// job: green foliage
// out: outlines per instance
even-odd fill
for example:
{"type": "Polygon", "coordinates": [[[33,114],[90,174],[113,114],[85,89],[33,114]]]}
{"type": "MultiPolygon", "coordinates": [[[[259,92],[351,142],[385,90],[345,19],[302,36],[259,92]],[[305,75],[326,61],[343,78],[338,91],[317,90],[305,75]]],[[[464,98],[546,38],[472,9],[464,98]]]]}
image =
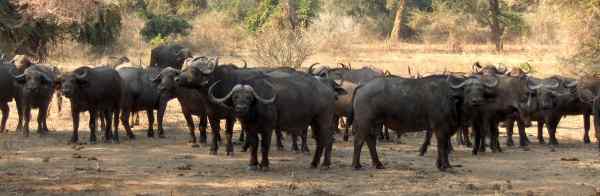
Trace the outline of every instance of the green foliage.
{"type": "Polygon", "coordinates": [[[40,18],[24,18],[18,11],[15,5],[11,4],[9,1],[0,1],[0,43],[0,50],[6,51],[9,53],[16,53],[27,54],[39,59],[45,59],[48,55],[48,48],[62,38],[63,34],[63,30],[57,23],[56,18],[52,17],[40,18]]]}
{"type": "Polygon", "coordinates": [[[319,10],[320,4],[318,0],[298,0],[297,3],[298,3],[297,7],[298,7],[297,11],[297,15],[299,20],[300,25],[304,27],[308,27],[312,20],[318,16],[318,12],[319,10]]]}
{"type": "Polygon", "coordinates": [[[160,35],[160,36],[166,36],[164,37],[181,35],[185,36],[189,34],[189,31],[192,27],[187,21],[179,17],[174,16],[158,15],[150,16],[141,30],[140,33],[143,39],[147,42],[156,37],[160,35]]]}
{"type": "Polygon", "coordinates": [[[278,0],[262,0],[257,9],[251,12],[251,14],[247,17],[246,18],[246,22],[245,20],[247,30],[251,32],[256,32],[266,24],[271,15],[273,15],[276,9],[279,2],[278,0]]]}
{"type": "Polygon", "coordinates": [[[150,40],[149,43],[153,48],[158,46],[163,45],[168,43],[168,38],[163,36],[160,34],[150,40]]]}
{"type": "Polygon", "coordinates": [[[120,34],[121,28],[121,16],[119,12],[119,8],[115,5],[108,5],[101,8],[95,13],[90,13],[87,17],[84,23],[71,25],[70,31],[73,38],[80,43],[85,43],[91,45],[93,50],[96,52],[101,53],[110,48],[117,40],[120,34]]]}

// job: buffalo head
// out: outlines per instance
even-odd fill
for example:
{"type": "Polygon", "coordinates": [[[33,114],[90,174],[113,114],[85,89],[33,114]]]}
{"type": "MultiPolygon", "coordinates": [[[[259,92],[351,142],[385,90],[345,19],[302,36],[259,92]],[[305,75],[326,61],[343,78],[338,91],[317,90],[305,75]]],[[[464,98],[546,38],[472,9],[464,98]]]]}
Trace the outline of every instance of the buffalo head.
{"type": "Polygon", "coordinates": [[[498,80],[494,77],[478,76],[473,76],[465,78],[458,78],[455,76],[448,75],[447,80],[450,87],[456,91],[455,96],[460,96],[465,104],[471,107],[476,107],[480,106],[486,102],[486,100],[491,99],[495,97],[495,89],[498,84],[498,80]]]}
{"type": "Polygon", "coordinates": [[[54,81],[46,74],[37,70],[28,69],[27,68],[23,74],[13,76],[16,82],[22,85],[25,92],[30,93],[39,92],[41,89],[46,88],[53,88],[54,84],[54,81]]]}
{"type": "Polygon", "coordinates": [[[181,71],[171,67],[165,67],[158,75],[152,79],[152,83],[156,85],[161,94],[168,95],[170,95],[177,87],[177,85],[175,81],[175,78],[179,76],[181,72],[181,71]]]}
{"type": "Polygon", "coordinates": [[[175,77],[174,80],[177,84],[184,86],[199,87],[203,87],[207,86],[209,82],[212,78],[214,70],[218,67],[219,63],[219,57],[212,58],[202,57],[196,57],[192,58],[187,58],[184,64],[184,68],[179,76],[175,77]]]}
{"type": "Polygon", "coordinates": [[[77,69],[70,73],[65,74],[59,77],[58,82],[60,85],[61,91],[66,97],[71,98],[78,94],[77,93],[78,89],[88,86],[90,81],[88,77],[91,70],[91,68],[89,67],[81,67],[77,69]]]}
{"type": "Polygon", "coordinates": [[[253,86],[246,84],[237,84],[232,88],[228,92],[225,96],[221,98],[217,98],[214,94],[214,89],[220,82],[219,80],[213,84],[209,87],[208,94],[211,101],[219,104],[223,106],[228,108],[232,108],[235,112],[237,116],[247,116],[249,113],[252,106],[259,102],[262,104],[272,104],[276,100],[276,96],[274,90],[272,86],[269,82],[265,80],[265,84],[271,87],[270,92],[273,96],[269,98],[265,98],[259,95],[259,93],[253,86]]]}

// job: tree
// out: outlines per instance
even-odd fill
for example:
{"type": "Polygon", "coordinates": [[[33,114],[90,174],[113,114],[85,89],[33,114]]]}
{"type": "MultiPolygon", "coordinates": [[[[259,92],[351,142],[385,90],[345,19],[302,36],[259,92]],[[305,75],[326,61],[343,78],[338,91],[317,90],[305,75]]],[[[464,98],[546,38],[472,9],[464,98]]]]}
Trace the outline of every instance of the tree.
{"type": "Polygon", "coordinates": [[[403,24],[403,20],[402,20],[404,13],[406,9],[406,4],[407,0],[398,0],[398,4],[396,10],[395,16],[394,23],[392,30],[390,34],[390,40],[393,41],[397,41],[399,38],[401,33],[401,29],[403,24]]]}
{"type": "Polygon", "coordinates": [[[491,32],[491,36],[492,40],[495,44],[496,51],[498,51],[498,52],[503,50],[503,46],[502,35],[504,32],[504,26],[501,26],[499,19],[501,16],[498,0],[489,0],[490,17],[490,21],[491,20],[489,24],[491,32]]]}

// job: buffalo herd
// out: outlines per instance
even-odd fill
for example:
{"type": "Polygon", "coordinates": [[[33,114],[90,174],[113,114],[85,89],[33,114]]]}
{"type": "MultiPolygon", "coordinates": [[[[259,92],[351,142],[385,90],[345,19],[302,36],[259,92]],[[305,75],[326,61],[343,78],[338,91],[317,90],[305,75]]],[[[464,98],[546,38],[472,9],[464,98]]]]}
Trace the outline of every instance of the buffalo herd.
{"type": "MultiPolygon", "coordinates": [[[[432,136],[437,140],[437,168],[442,171],[452,167],[448,156],[453,150],[451,137],[456,134],[457,144],[470,146],[474,155],[489,149],[493,152],[502,152],[499,137],[499,127],[505,127],[507,135],[506,147],[514,145],[512,137],[515,121],[519,137],[518,145],[526,150],[530,142],[524,130],[536,120],[538,131],[538,142],[544,145],[543,126],[547,126],[550,146],[557,146],[556,131],[561,118],[567,115],[584,115],[584,143],[590,143],[589,131],[593,115],[595,128],[599,129],[600,101],[600,78],[585,76],[574,78],[559,76],[537,78],[518,68],[509,71],[506,67],[474,64],[472,73],[443,72],[435,74],[404,77],[368,65],[355,70],[349,65],[326,66],[315,63],[304,71],[286,67],[264,68],[241,66],[233,64],[221,64],[218,57],[192,56],[190,49],[177,45],[163,45],[152,50],[150,63],[147,67],[104,65],[79,67],[69,72],[63,72],[53,66],[32,63],[21,55],[12,59],[0,57],[0,109],[2,113],[0,131],[4,132],[10,110],[8,103],[15,100],[19,117],[17,130],[28,137],[32,109],[38,109],[37,134],[49,134],[46,123],[51,102],[54,98],[61,109],[63,96],[70,100],[73,133],[70,142],[80,142],[78,136],[80,113],[89,112],[90,143],[95,143],[97,128],[104,132],[103,143],[119,142],[119,125],[122,124],[129,139],[135,139],[130,122],[130,115],[146,111],[148,122],[147,137],[165,137],[163,122],[168,102],[178,100],[189,130],[191,147],[199,147],[198,143],[210,143],[210,154],[218,154],[220,143],[224,143],[226,155],[234,155],[233,129],[237,121],[241,126],[239,139],[243,151],[250,151],[249,170],[269,170],[269,151],[273,135],[281,150],[283,131],[292,136],[292,150],[308,152],[307,138],[310,132],[315,141],[314,156],[310,164],[312,168],[330,168],[332,150],[339,124],[345,129],[342,134],[343,141],[348,141],[351,126],[354,137],[353,169],[361,169],[360,156],[363,144],[367,145],[374,168],[383,169],[384,165],[379,159],[376,147],[377,140],[389,140],[389,130],[397,131],[398,137],[407,132],[427,132],[419,154],[425,154],[432,136]],[[212,131],[211,143],[207,141],[207,128],[209,124],[212,131]],[[225,136],[221,137],[221,120],[225,120],[225,136]],[[196,126],[192,116],[197,116],[200,120],[196,126]],[[158,123],[156,134],[153,127],[155,119],[158,123]],[[302,141],[298,148],[298,137],[302,141]]],[[[116,58],[119,64],[128,62],[128,58],[116,58]]],[[[596,139],[600,140],[600,133],[596,131],[596,139]]]]}

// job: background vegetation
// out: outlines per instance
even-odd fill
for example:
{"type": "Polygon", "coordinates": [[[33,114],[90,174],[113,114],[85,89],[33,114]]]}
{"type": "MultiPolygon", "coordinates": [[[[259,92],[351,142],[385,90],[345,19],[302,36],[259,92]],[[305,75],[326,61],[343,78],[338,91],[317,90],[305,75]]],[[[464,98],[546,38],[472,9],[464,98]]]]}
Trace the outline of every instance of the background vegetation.
{"type": "Polygon", "coordinates": [[[338,60],[350,59],[361,45],[378,45],[385,49],[419,45],[425,52],[440,50],[449,53],[462,53],[480,50],[497,53],[513,52],[516,47],[519,52],[536,53],[547,53],[549,48],[556,56],[558,65],[574,72],[595,70],[596,65],[600,63],[600,25],[599,20],[600,0],[462,0],[458,1],[436,0],[76,0],[54,1],[30,0],[0,0],[0,50],[9,54],[28,54],[40,60],[78,57],[97,58],[115,54],[127,54],[142,61],[151,47],[170,42],[183,43],[201,55],[249,56],[262,66],[299,66],[311,56],[324,53],[334,56],[338,60]],[[72,51],[84,51],[78,55],[72,51]]]}

